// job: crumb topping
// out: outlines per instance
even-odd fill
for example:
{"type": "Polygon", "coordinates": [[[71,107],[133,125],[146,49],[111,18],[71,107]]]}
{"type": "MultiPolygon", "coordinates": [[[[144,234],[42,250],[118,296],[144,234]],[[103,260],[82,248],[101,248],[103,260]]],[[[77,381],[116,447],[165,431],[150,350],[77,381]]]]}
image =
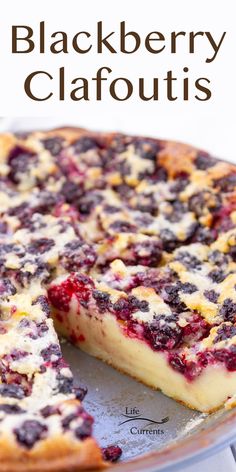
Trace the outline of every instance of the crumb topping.
{"type": "MultiPolygon", "coordinates": [[[[92,434],[93,419],[83,409],[81,402],[86,391],[81,387],[74,386],[71,372],[63,357],[50,315],[53,309],[62,323],[71,308],[95,317],[114,316],[123,333],[149,345],[155,351],[163,351],[171,367],[192,381],[210,364],[222,363],[229,371],[236,371],[236,172],[234,166],[216,159],[206,153],[187,146],[147,138],[91,133],[79,130],[56,130],[49,132],[35,132],[24,135],[0,135],[0,338],[0,404],[1,430],[8,432],[21,448],[29,449],[52,435],[65,435],[76,441],[83,441],[92,434]]],[[[111,459],[121,453],[110,447],[103,453],[111,459]]]]}

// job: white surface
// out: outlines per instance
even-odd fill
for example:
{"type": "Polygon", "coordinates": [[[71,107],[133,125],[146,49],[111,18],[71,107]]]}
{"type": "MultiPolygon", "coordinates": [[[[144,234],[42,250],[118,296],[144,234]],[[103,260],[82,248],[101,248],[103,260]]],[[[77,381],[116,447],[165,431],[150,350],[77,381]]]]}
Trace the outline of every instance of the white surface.
{"type": "MultiPolygon", "coordinates": [[[[72,116],[80,126],[150,135],[173,139],[191,143],[224,158],[235,158],[235,134],[236,130],[235,109],[236,102],[235,85],[234,62],[236,37],[235,19],[236,15],[236,0],[200,0],[196,2],[187,0],[149,0],[141,1],[121,0],[114,2],[107,0],[68,0],[64,2],[43,0],[39,1],[23,0],[8,0],[1,11],[0,45],[1,57],[0,92],[0,116],[53,116],[61,117],[61,123],[70,122],[72,116]],[[88,30],[94,35],[96,24],[101,19],[104,23],[105,32],[118,31],[119,23],[125,20],[129,31],[133,29],[143,36],[152,31],[160,31],[166,35],[166,48],[161,54],[148,54],[144,48],[132,55],[104,53],[99,55],[93,48],[89,54],[79,55],[75,53],[52,55],[49,51],[50,37],[53,32],[61,30],[68,33],[71,51],[72,35],[81,30],[88,30]],[[108,92],[108,82],[103,82],[105,96],[101,102],[96,102],[93,92],[88,102],[74,102],[70,101],[71,81],[76,77],[86,77],[91,81],[99,67],[108,66],[112,69],[112,79],[119,77],[128,77],[135,83],[139,77],[144,77],[147,82],[147,89],[151,88],[153,77],[159,77],[161,85],[160,101],[156,102],[143,102],[136,96],[125,102],[118,102],[110,98],[108,92]],[[207,77],[211,80],[212,98],[206,102],[197,102],[191,89],[191,100],[185,102],[181,99],[171,102],[167,102],[164,79],[168,70],[172,70],[178,78],[177,87],[177,94],[182,94],[183,67],[189,67],[189,79],[192,85],[198,77],[207,77]],[[171,31],[180,32],[210,31],[218,41],[224,31],[228,33],[214,62],[206,64],[205,60],[211,50],[209,43],[201,37],[196,38],[196,54],[189,54],[188,38],[179,37],[176,54],[170,54],[170,35],[171,31]],[[32,54],[11,54],[11,27],[13,23],[33,26],[37,48],[32,54]],[[55,93],[49,101],[35,102],[28,98],[24,91],[24,80],[29,73],[36,70],[47,70],[55,77],[51,83],[44,79],[34,85],[43,94],[51,85],[55,93]],[[66,66],[67,81],[66,101],[58,101],[58,67],[66,66]],[[46,23],[46,54],[38,53],[38,33],[39,23],[43,19],[46,23]]],[[[118,35],[114,43],[119,44],[118,35]]]]}
{"type": "Polygon", "coordinates": [[[205,472],[236,472],[236,466],[233,455],[230,448],[227,448],[214,456],[183,469],[181,472],[200,472],[198,471],[205,472]]]}

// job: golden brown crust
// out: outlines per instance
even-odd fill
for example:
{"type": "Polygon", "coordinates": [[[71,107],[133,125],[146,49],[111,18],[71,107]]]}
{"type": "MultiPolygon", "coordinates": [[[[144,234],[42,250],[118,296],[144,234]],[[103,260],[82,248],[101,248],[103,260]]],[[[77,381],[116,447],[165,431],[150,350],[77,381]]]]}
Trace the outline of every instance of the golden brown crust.
{"type": "MultiPolygon", "coordinates": [[[[159,164],[166,168],[170,177],[174,177],[177,173],[184,172],[192,172],[194,168],[194,160],[199,152],[202,152],[200,149],[191,145],[175,141],[158,139],[149,137],[142,137],[142,139],[146,139],[159,144],[161,149],[158,156],[159,164]]],[[[23,134],[22,143],[26,146],[28,141],[29,147],[33,139],[43,139],[57,137],[65,138],[68,143],[72,143],[83,136],[93,137],[108,146],[114,138],[125,136],[121,133],[117,132],[100,132],[88,130],[84,128],[66,126],[47,130],[35,131],[29,132],[29,141],[23,134]]],[[[235,165],[219,160],[213,168],[208,171],[212,179],[216,179],[224,176],[235,170],[235,165]]],[[[5,157],[16,143],[16,139],[14,135],[10,133],[5,133],[0,135],[0,156],[5,157]]],[[[21,144],[21,135],[17,136],[17,142],[21,144]]],[[[139,138],[139,136],[134,135],[127,137],[133,139],[139,138]]],[[[201,178],[205,178],[205,176],[201,172],[201,178]]],[[[203,152],[206,156],[208,153],[203,152]]]]}
{"type": "Polygon", "coordinates": [[[26,470],[30,472],[76,472],[82,470],[89,470],[106,468],[108,465],[103,461],[100,449],[94,439],[90,438],[81,443],[79,449],[78,447],[73,449],[68,443],[63,451],[63,445],[61,440],[59,437],[58,440],[51,440],[49,439],[39,446],[32,452],[18,450],[15,445],[10,445],[7,439],[2,439],[0,442],[1,451],[0,458],[0,472],[25,472],[26,470]]]}
{"type": "MultiPolygon", "coordinates": [[[[208,155],[206,152],[194,146],[176,141],[153,138],[144,136],[142,139],[146,139],[159,144],[161,149],[158,156],[158,160],[160,165],[167,169],[168,173],[171,178],[182,172],[192,172],[194,169],[194,160],[199,152],[208,155]]],[[[70,143],[84,136],[93,137],[104,142],[108,147],[114,138],[124,136],[122,133],[116,132],[100,132],[88,130],[84,128],[65,126],[66,127],[55,128],[51,130],[41,131],[29,134],[32,136],[41,137],[41,139],[49,137],[60,136],[66,139],[70,143]]],[[[217,160],[215,166],[208,170],[211,180],[228,175],[230,172],[235,171],[235,166],[232,164],[223,160],[217,160]]],[[[201,172],[201,180],[207,178],[207,177],[205,172],[201,172]]],[[[140,137],[136,135],[127,137],[133,139],[139,139],[140,137]]],[[[8,141],[10,135],[6,135],[6,142],[8,141]]]]}
{"type": "Polygon", "coordinates": [[[87,130],[88,129],[74,127],[66,126],[67,127],[55,128],[51,130],[43,131],[37,131],[30,133],[30,137],[34,136],[34,137],[42,139],[48,138],[59,137],[66,139],[67,143],[72,143],[83,136],[87,136],[96,138],[99,140],[106,140],[107,144],[110,139],[118,133],[105,133],[87,130]]]}

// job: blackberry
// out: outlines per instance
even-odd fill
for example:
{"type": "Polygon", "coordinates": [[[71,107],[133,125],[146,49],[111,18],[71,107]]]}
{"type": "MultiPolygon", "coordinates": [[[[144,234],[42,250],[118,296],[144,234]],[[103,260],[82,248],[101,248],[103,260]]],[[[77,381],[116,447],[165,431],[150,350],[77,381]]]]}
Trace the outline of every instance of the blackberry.
{"type": "Polygon", "coordinates": [[[46,149],[54,156],[56,156],[62,151],[63,147],[63,139],[60,137],[55,137],[51,138],[48,138],[43,140],[42,142],[45,148],[46,149]]]}
{"type": "Polygon", "coordinates": [[[75,395],[77,400],[83,401],[85,397],[87,394],[87,388],[85,387],[81,387],[81,386],[79,387],[75,387],[74,390],[75,395]]]}
{"type": "Polygon", "coordinates": [[[76,205],[83,194],[83,190],[81,186],[81,185],[78,184],[70,181],[66,181],[63,185],[61,191],[62,195],[64,196],[67,203],[72,203],[76,205]]]}
{"type": "Polygon", "coordinates": [[[110,303],[110,297],[108,293],[98,290],[94,290],[92,294],[93,298],[95,299],[100,312],[103,313],[107,310],[108,310],[110,303]]]}
{"type": "Polygon", "coordinates": [[[111,445],[102,449],[102,451],[103,459],[106,461],[113,462],[111,463],[117,462],[122,454],[122,450],[119,446],[115,445],[111,445]]]}
{"type": "Polygon", "coordinates": [[[149,160],[156,162],[155,161],[157,160],[157,156],[161,148],[159,144],[158,143],[147,140],[140,138],[136,138],[134,142],[135,152],[143,158],[149,160]]]}
{"type": "Polygon", "coordinates": [[[208,155],[203,153],[199,153],[196,158],[195,160],[195,164],[198,170],[205,170],[209,168],[214,166],[217,162],[217,160],[212,157],[208,155]]]}
{"type": "Polygon", "coordinates": [[[117,220],[110,225],[110,229],[111,229],[117,233],[128,232],[128,233],[131,232],[131,233],[136,232],[136,227],[132,224],[126,221],[118,220],[117,220]]]}
{"type": "Polygon", "coordinates": [[[216,304],[218,300],[219,294],[212,289],[210,290],[205,290],[204,292],[204,296],[211,302],[216,304]]]}
{"type": "Polygon", "coordinates": [[[77,427],[74,432],[76,437],[81,440],[83,441],[84,440],[92,435],[92,432],[93,418],[88,416],[87,414],[87,418],[85,418],[81,426],[77,427]]]}
{"type": "Polygon", "coordinates": [[[211,279],[213,282],[217,283],[221,283],[226,277],[226,275],[223,270],[219,269],[215,269],[211,271],[210,271],[208,275],[211,279]]]}
{"type": "Polygon", "coordinates": [[[174,354],[169,356],[169,363],[173,369],[181,373],[182,374],[184,374],[186,370],[186,366],[182,359],[181,358],[178,354],[174,354]]]}
{"type": "Polygon", "coordinates": [[[177,260],[181,262],[181,263],[189,269],[196,269],[200,267],[201,265],[201,261],[195,256],[186,251],[180,251],[177,256],[176,259],[177,260]]]}
{"type": "Polygon", "coordinates": [[[27,250],[30,254],[43,254],[48,251],[55,245],[55,241],[53,239],[45,238],[41,238],[33,241],[28,245],[27,250]]]}
{"type": "Polygon", "coordinates": [[[12,415],[17,414],[21,414],[25,412],[19,405],[15,404],[1,404],[0,407],[0,411],[1,411],[7,414],[12,415]]]}
{"type": "Polygon", "coordinates": [[[223,324],[217,330],[217,335],[214,339],[213,343],[221,342],[221,341],[230,339],[231,338],[236,335],[236,326],[223,324]]]}
{"type": "Polygon", "coordinates": [[[34,300],[32,304],[34,305],[39,304],[43,312],[48,316],[52,313],[51,312],[48,300],[46,296],[42,295],[40,295],[34,300]]]}
{"type": "Polygon", "coordinates": [[[178,247],[179,243],[179,241],[175,234],[170,230],[168,229],[164,229],[160,231],[160,238],[162,242],[163,249],[169,253],[173,251],[178,247]]]}
{"type": "Polygon", "coordinates": [[[12,383],[13,384],[0,384],[0,395],[2,395],[4,397],[8,397],[13,398],[22,399],[25,397],[25,393],[23,388],[20,385],[12,383]]]}
{"type": "Polygon", "coordinates": [[[67,393],[72,393],[73,387],[73,378],[71,377],[67,377],[59,373],[56,378],[57,382],[57,389],[58,393],[69,394],[67,393]]]}
{"type": "Polygon", "coordinates": [[[227,255],[223,253],[218,250],[213,250],[215,251],[210,251],[208,256],[210,262],[216,265],[222,266],[223,265],[227,265],[228,263],[228,257],[227,255]]]}
{"type": "Polygon", "coordinates": [[[231,321],[232,323],[235,321],[236,313],[236,303],[234,303],[232,299],[228,298],[224,300],[223,304],[220,309],[219,314],[223,319],[225,321],[231,321]]]}
{"type": "Polygon", "coordinates": [[[26,447],[27,449],[31,449],[37,441],[44,438],[47,432],[47,426],[43,424],[36,420],[27,420],[18,428],[14,429],[14,432],[18,442],[22,445],[26,447]]]}
{"type": "Polygon", "coordinates": [[[86,216],[90,214],[95,207],[101,203],[102,199],[102,196],[99,194],[94,193],[94,194],[90,192],[84,195],[80,198],[78,202],[77,207],[80,213],[81,214],[86,216]]]}
{"type": "Polygon", "coordinates": [[[60,414],[60,412],[58,408],[52,405],[48,405],[46,406],[40,410],[41,415],[45,418],[49,418],[48,417],[53,415],[56,414],[60,414]]]}
{"type": "Polygon", "coordinates": [[[126,199],[130,197],[131,197],[132,193],[133,193],[133,189],[128,185],[124,183],[113,187],[114,190],[118,193],[121,198],[126,199]]]}
{"type": "Polygon", "coordinates": [[[191,283],[187,282],[185,283],[181,283],[180,285],[180,289],[182,292],[187,294],[191,294],[197,291],[197,289],[196,285],[195,285],[191,283]]]}
{"type": "Polygon", "coordinates": [[[48,346],[49,347],[43,349],[40,353],[40,354],[46,362],[50,362],[52,357],[56,357],[57,360],[61,358],[62,356],[61,351],[59,345],[55,344],[52,344],[48,346]]]}
{"type": "Polygon", "coordinates": [[[180,299],[179,294],[179,290],[180,292],[181,285],[177,283],[178,284],[174,284],[166,285],[164,288],[165,292],[164,296],[164,300],[168,302],[177,312],[181,312],[185,310],[186,306],[180,299]]]}
{"type": "Polygon", "coordinates": [[[13,295],[16,293],[16,289],[15,287],[10,280],[11,279],[4,278],[0,280],[0,296],[13,295]]]}
{"type": "Polygon", "coordinates": [[[182,338],[183,333],[181,328],[176,324],[172,326],[175,323],[171,322],[171,327],[167,320],[164,323],[159,315],[152,323],[145,326],[144,329],[144,336],[154,350],[170,350],[177,347],[181,344],[182,338]]]}
{"type": "Polygon", "coordinates": [[[95,250],[92,246],[77,239],[70,242],[66,244],[64,250],[60,256],[60,260],[63,267],[67,270],[71,272],[77,272],[80,268],[85,266],[90,268],[95,264],[97,257],[95,250]]]}
{"type": "Polygon", "coordinates": [[[74,152],[80,154],[80,153],[84,153],[92,149],[97,149],[99,146],[98,142],[93,138],[85,136],[82,137],[73,143],[73,148],[74,152]]]}
{"type": "Polygon", "coordinates": [[[162,256],[162,252],[161,245],[159,241],[152,240],[148,240],[140,243],[137,243],[133,246],[134,258],[135,263],[138,264],[151,267],[156,267],[159,263],[161,260],[162,256]]]}
{"type": "Polygon", "coordinates": [[[230,174],[230,175],[223,177],[219,179],[216,179],[214,183],[216,187],[221,188],[219,189],[223,192],[229,193],[227,192],[233,192],[236,188],[236,174],[230,174]]]}
{"type": "Polygon", "coordinates": [[[18,184],[20,181],[20,174],[23,174],[27,172],[30,165],[30,164],[35,165],[37,157],[34,153],[30,151],[19,146],[16,146],[10,153],[8,161],[8,164],[10,168],[10,171],[8,175],[9,178],[13,183],[18,184]]]}

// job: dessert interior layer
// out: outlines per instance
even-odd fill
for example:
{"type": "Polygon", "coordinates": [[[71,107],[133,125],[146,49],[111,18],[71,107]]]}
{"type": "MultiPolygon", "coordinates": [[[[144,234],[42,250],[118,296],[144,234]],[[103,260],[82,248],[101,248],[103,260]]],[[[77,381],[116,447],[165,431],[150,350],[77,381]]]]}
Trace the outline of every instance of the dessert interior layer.
{"type": "Polygon", "coordinates": [[[236,393],[236,377],[234,372],[227,371],[224,366],[218,364],[205,368],[199,377],[192,382],[187,380],[183,375],[173,370],[168,363],[164,352],[153,351],[145,342],[126,336],[120,326],[118,321],[112,315],[108,314],[89,316],[81,309],[79,316],[76,309],[71,308],[69,312],[59,317],[54,315],[56,328],[61,335],[74,340],[75,344],[88,353],[106,362],[124,373],[128,374],[147,385],[155,389],[159,389],[164,393],[178,401],[182,402],[189,407],[204,412],[210,412],[219,408],[231,397],[236,393]]]}

